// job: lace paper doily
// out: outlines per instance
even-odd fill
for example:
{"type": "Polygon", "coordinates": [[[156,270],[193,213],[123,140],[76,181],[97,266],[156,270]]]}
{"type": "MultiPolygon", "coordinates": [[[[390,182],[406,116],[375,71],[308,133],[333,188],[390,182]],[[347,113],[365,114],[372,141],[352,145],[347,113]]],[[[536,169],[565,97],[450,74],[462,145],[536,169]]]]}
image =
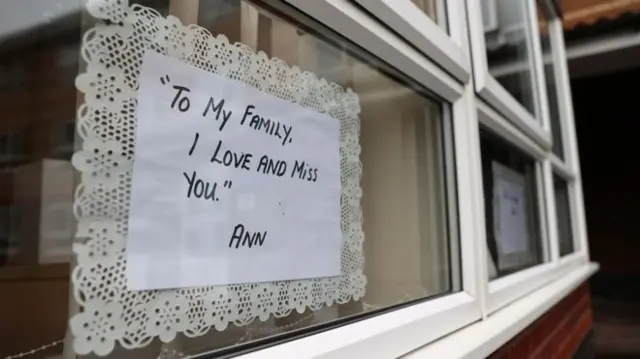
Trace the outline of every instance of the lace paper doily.
{"type": "Polygon", "coordinates": [[[175,16],[164,17],[152,9],[136,5],[128,7],[123,0],[89,0],[87,7],[92,15],[109,23],[97,25],[85,33],[82,45],[82,55],[87,64],[87,72],[78,76],[75,84],[86,100],[78,109],[78,131],[83,141],[82,149],[74,154],[72,163],[81,173],[81,182],[77,188],[74,209],[78,222],[77,237],[73,247],[78,261],[72,273],[73,295],[82,310],[71,317],[70,327],[74,337],[74,350],[80,354],[108,355],[117,343],[128,349],[143,347],[157,337],[164,342],[172,341],[179,331],[190,337],[202,336],[212,328],[221,332],[231,323],[242,326],[258,318],[265,322],[270,316],[285,317],[295,310],[300,313],[360,298],[364,295],[365,287],[360,180],[361,174],[359,135],[359,104],[357,95],[349,89],[345,91],[338,85],[316,78],[314,74],[289,67],[282,61],[253,51],[242,43],[230,44],[224,35],[214,37],[205,29],[195,25],[183,26],[175,16]],[[125,257],[132,163],[134,158],[138,77],[144,52],[149,50],[173,57],[197,67],[250,85],[272,95],[332,116],[341,122],[341,222],[344,244],[341,256],[342,277],[155,291],[129,291],[126,286],[125,257]]]}

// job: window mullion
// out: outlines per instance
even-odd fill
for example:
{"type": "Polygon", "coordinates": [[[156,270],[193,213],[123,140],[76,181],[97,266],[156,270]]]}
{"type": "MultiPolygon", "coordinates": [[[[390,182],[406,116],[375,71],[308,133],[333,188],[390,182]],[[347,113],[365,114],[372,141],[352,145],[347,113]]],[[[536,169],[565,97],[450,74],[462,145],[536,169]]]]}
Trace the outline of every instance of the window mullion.
{"type": "MultiPolygon", "coordinates": [[[[479,126],[475,83],[477,79],[471,75],[471,80],[466,84],[462,97],[453,105],[455,130],[456,160],[456,164],[458,172],[458,197],[460,232],[461,256],[463,275],[463,281],[470,281],[472,285],[463,284],[463,288],[477,300],[483,319],[488,317],[488,293],[489,277],[487,271],[487,257],[488,253],[486,245],[484,215],[484,203],[479,136],[479,126]]],[[[452,38],[463,50],[465,59],[471,63],[471,47],[473,42],[468,15],[468,10],[464,0],[450,0],[447,4],[448,22],[452,38]]]]}
{"type": "Polygon", "coordinates": [[[546,216],[544,212],[542,218],[546,218],[547,246],[549,250],[550,262],[556,263],[559,259],[560,255],[559,244],[559,237],[558,233],[556,205],[553,181],[553,170],[550,159],[542,161],[542,170],[544,191],[543,192],[545,199],[543,208],[546,208],[546,216]]]}
{"type": "Polygon", "coordinates": [[[542,57],[542,50],[540,40],[539,19],[537,13],[536,0],[527,0],[527,14],[529,18],[527,24],[529,27],[529,35],[528,40],[532,54],[531,59],[533,63],[533,69],[532,73],[534,88],[534,99],[538,113],[537,117],[546,133],[550,130],[549,111],[548,99],[547,95],[544,72],[544,65],[542,57]]]}
{"type": "MultiPolygon", "coordinates": [[[[470,52],[471,50],[469,41],[468,24],[466,13],[466,7],[463,0],[448,0],[446,3],[446,10],[447,22],[449,26],[450,35],[455,43],[462,49],[464,60],[469,67],[470,72],[472,66],[470,52]]],[[[469,83],[473,83],[470,79],[469,83]]]]}
{"type": "Polygon", "coordinates": [[[487,246],[485,215],[485,208],[484,189],[481,160],[480,133],[480,122],[477,107],[479,103],[478,99],[474,97],[469,103],[474,107],[469,109],[469,125],[470,143],[468,155],[471,161],[472,176],[471,177],[472,183],[471,187],[473,193],[471,206],[473,207],[476,254],[476,280],[478,284],[478,297],[482,313],[484,320],[489,314],[489,276],[488,267],[490,263],[489,257],[490,255],[487,246]]]}
{"type": "Polygon", "coordinates": [[[570,93],[566,93],[568,84],[569,83],[565,83],[565,71],[568,71],[566,64],[566,51],[564,47],[563,36],[562,21],[558,19],[552,21],[549,25],[551,48],[557,92],[559,97],[558,102],[560,109],[560,126],[562,133],[564,161],[574,170],[579,167],[574,163],[576,159],[573,152],[571,135],[572,127],[570,123],[573,117],[573,112],[570,93]]]}
{"type": "Polygon", "coordinates": [[[456,154],[456,165],[458,173],[458,200],[460,229],[461,256],[463,275],[463,289],[478,300],[482,313],[486,313],[485,307],[488,284],[488,276],[486,272],[486,241],[484,235],[484,221],[483,198],[479,151],[479,137],[477,116],[475,108],[475,96],[473,86],[469,83],[462,98],[453,105],[456,154]]]}
{"type": "Polygon", "coordinates": [[[578,246],[577,250],[589,257],[589,253],[585,214],[584,209],[584,201],[577,138],[575,130],[575,122],[566,54],[566,50],[565,46],[561,21],[553,21],[550,25],[550,32],[556,36],[551,36],[552,46],[560,50],[554,53],[554,60],[558,69],[558,92],[562,127],[566,129],[566,150],[567,156],[566,161],[569,165],[576,175],[576,179],[570,187],[573,194],[571,201],[571,206],[574,210],[576,218],[575,223],[577,227],[575,232],[576,242],[578,246]]]}

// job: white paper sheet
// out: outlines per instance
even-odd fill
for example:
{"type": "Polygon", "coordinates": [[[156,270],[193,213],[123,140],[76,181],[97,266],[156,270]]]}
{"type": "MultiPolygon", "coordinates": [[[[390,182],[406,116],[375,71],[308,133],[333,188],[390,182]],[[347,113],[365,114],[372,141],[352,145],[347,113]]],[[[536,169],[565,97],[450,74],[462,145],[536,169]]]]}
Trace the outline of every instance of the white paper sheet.
{"type": "Polygon", "coordinates": [[[494,230],[501,253],[506,254],[527,253],[529,250],[529,233],[527,227],[527,216],[525,198],[525,177],[506,167],[494,162],[493,164],[494,186],[494,214],[497,224],[494,230]]]}
{"type": "Polygon", "coordinates": [[[342,245],[340,222],[340,125],[336,119],[261,92],[243,83],[227,79],[153,52],[148,52],[143,61],[138,99],[138,118],[127,246],[127,278],[129,288],[136,290],[230,284],[323,277],[340,275],[340,257],[342,245]]]}

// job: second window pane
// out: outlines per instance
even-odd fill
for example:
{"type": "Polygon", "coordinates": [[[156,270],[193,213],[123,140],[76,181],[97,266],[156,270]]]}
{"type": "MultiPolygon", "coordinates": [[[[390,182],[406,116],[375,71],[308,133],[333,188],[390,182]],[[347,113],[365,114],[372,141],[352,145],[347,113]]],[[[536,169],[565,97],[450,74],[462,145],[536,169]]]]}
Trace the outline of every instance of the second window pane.
{"type": "Polygon", "coordinates": [[[556,174],[554,174],[554,188],[557,224],[557,231],[561,257],[574,252],[575,248],[573,240],[572,222],[571,217],[569,194],[568,182],[556,174]]]}
{"type": "Polygon", "coordinates": [[[486,130],[481,130],[481,148],[483,179],[484,189],[487,245],[490,253],[489,264],[489,276],[493,278],[509,274],[534,265],[542,263],[544,259],[539,217],[539,209],[537,185],[537,166],[535,160],[492,133],[486,130]]]}
{"type": "Polygon", "coordinates": [[[481,2],[488,64],[490,74],[519,102],[531,113],[535,115],[535,105],[532,52],[528,26],[527,1],[490,0],[481,2]]]}

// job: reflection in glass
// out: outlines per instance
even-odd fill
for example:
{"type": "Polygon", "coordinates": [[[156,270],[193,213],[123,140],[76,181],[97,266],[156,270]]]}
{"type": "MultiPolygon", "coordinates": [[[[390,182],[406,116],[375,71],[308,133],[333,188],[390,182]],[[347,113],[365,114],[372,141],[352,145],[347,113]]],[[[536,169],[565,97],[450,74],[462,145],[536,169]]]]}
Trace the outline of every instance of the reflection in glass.
{"type": "Polygon", "coordinates": [[[487,245],[490,253],[489,270],[490,278],[502,276],[524,269],[543,262],[544,256],[540,226],[537,181],[537,170],[535,160],[489,131],[481,129],[481,153],[484,189],[487,245]]]}
{"type": "Polygon", "coordinates": [[[527,1],[497,0],[499,1],[482,1],[486,48],[489,73],[521,104],[532,114],[536,116],[534,88],[535,84],[529,26],[529,16],[527,8],[527,1]]]}
{"type": "Polygon", "coordinates": [[[445,1],[441,0],[410,0],[435,22],[442,28],[447,32],[447,27],[446,6],[445,1]]]}
{"type": "MultiPolygon", "coordinates": [[[[67,326],[69,294],[70,261],[72,257],[72,239],[77,228],[72,206],[75,184],[75,172],[70,161],[75,139],[75,120],[78,95],[73,82],[80,70],[81,14],[82,0],[63,1],[26,1],[2,2],[0,16],[0,111],[3,115],[0,125],[0,294],[0,357],[5,357],[51,344],[64,338],[67,326]],[[62,124],[71,123],[63,137],[57,135],[62,124]],[[68,149],[63,152],[55,151],[59,147],[68,149]]],[[[57,344],[30,356],[34,358],[51,358],[62,351],[62,344],[57,344]]]]}

